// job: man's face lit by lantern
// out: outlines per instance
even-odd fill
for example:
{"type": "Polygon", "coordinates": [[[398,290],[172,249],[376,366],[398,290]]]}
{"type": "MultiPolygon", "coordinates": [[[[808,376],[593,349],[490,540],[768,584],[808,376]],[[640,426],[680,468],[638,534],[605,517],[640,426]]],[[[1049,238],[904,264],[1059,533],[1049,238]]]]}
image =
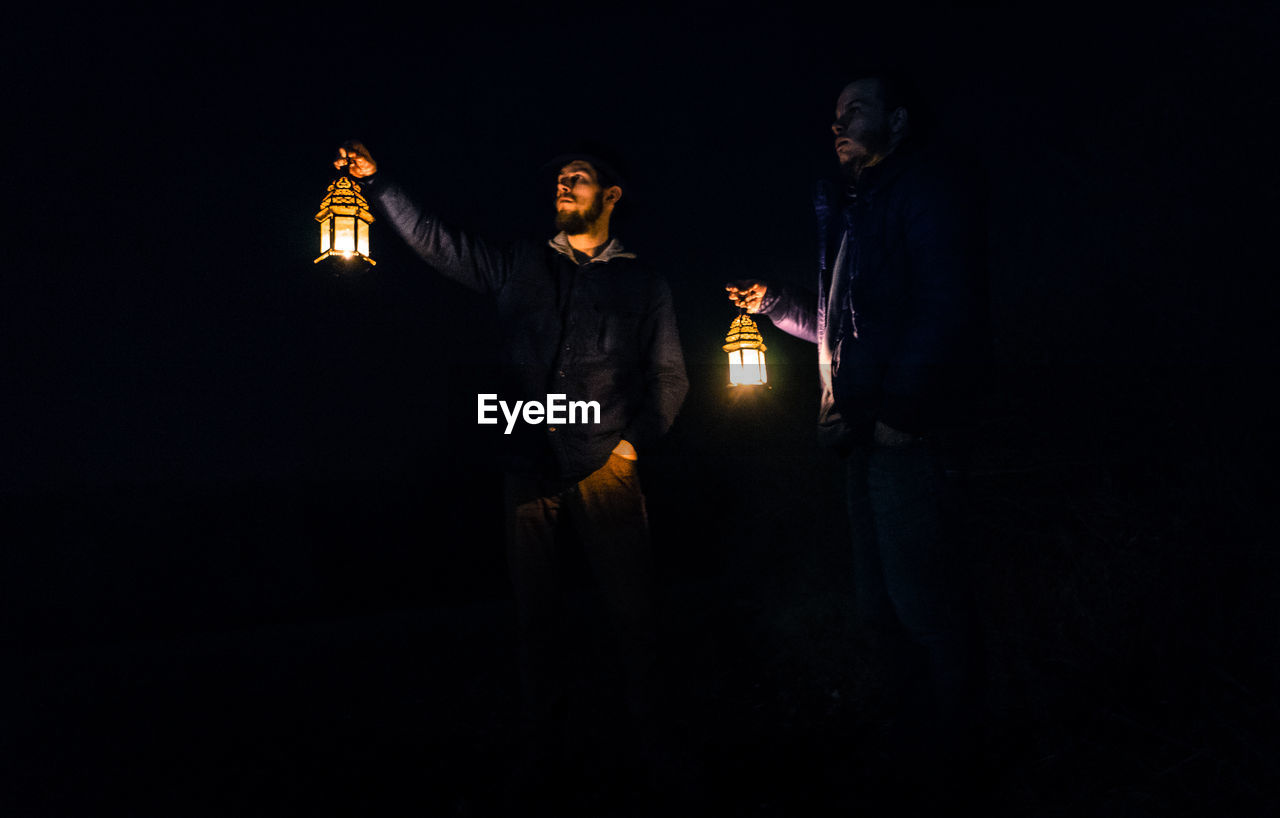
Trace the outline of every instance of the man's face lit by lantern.
{"type": "Polygon", "coordinates": [[[605,191],[599,183],[596,172],[590,163],[580,160],[576,160],[563,167],[558,174],[555,203],[557,228],[571,235],[586,233],[604,215],[605,203],[605,191]]]}
{"type": "Polygon", "coordinates": [[[855,175],[858,171],[879,161],[896,145],[905,129],[906,111],[900,107],[891,112],[886,109],[882,84],[877,79],[862,79],[851,83],[844,88],[836,101],[835,120],[832,125],[835,152],[842,169],[855,175]]]}

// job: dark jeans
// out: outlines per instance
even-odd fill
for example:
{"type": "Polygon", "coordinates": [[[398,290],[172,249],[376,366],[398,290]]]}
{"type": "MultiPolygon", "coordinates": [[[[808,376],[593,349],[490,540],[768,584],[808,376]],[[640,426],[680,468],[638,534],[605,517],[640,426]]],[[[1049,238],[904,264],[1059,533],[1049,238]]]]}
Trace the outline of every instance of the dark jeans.
{"type": "Polygon", "coordinates": [[[973,747],[981,721],[981,653],[970,605],[966,565],[952,530],[948,486],[938,454],[925,439],[896,446],[868,445],[856,448],[847,458],[847,499],[854,554],[856,607],[863,626],[882,647],[880,659],[909,665],[913,653],[919,659],[914,702],[908,698],[901,716],[901,738],[911,744],[904,750],[910,754],[955,756],[973,747]]]}
{"type": "Polygon", "coordinates": [[[648,523],[635,462],[612,454],[605,465],[572,487],[552,493],[536,479],[508,473],[505,492],[508,563],[516,600],[522,700],[522,729],[527,753],[556,753],[565,737],[561,735],[566,697],[565,658],[566,630],[561,618],[560,526],[572,525],[613,623],[613,633],[625,671],[627,708],[639,740],[648,742],[656,705],[657,626],[654,601],[654,573],[648,523]]]}

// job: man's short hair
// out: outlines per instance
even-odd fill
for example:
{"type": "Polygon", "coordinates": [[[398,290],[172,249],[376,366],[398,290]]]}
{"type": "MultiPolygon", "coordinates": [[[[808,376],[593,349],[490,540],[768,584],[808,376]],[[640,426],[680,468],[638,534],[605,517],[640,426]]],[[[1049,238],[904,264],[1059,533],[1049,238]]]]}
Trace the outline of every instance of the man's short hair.
{"type": "Polygon", "coordinates": [[[900,69],[880,66],[881,67],[869,67],[853,72],[842,88],[853,82],[864,80],[874,80],[878,82],[882,99],[886,112],[891,112],[899,108],[905,108],[909,113],[912,131],[918,131],[926,124],[929,113],[921,95],[920,88],[908,73],[900,69]]]}
{"type": "Polygon", "coordinates": [[[598,148],[573,151],[559,155],[548,161],[543,167],[548,171],[557,175],[563,167],[574,161],[584,161],[590,163],[596,173],[597,180],[602,188],[617,186],[626,191],[628,186],[623,175],[618,169],[617,161],[607,157],[604,150],[598,148]]]}

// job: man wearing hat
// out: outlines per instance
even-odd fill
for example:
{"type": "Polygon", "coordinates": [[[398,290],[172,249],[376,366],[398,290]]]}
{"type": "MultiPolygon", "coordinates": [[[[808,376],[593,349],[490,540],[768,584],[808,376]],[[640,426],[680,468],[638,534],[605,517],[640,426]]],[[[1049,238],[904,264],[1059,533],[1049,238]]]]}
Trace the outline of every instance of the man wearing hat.
{"type": "Polygon", "coordinates": [[[610,234],[611,218],[624,190],[624,181],[609,162],[590,154],[572,154],[554,159],[556,235],[544,244],[498,246],[444,224],[421,208],[380,170],[362,143],[347,142],[334,163],[359,179],[370,202],[422,259],[437,272],[494,298],[503,332],[502,361],[507,381],[504,403],[548,401],[555,394],[570,402],[598,402],[598,410],[579,423],[543,422],[527,414],[509,423],[499,414],[498,430],[509,429],[504,495],[507,557],[517,608],[522,698],[523,768],[526,777],[541,779],[562,753],[565,692],[559,621],[558,531],[568,526],[576,534],[612,619],[625,671],[628,704],[642,761],[656,748],[656,625],[651,544],[636,463],[671,426],[687,392],[688,383],[668,284],[610,234]]]}

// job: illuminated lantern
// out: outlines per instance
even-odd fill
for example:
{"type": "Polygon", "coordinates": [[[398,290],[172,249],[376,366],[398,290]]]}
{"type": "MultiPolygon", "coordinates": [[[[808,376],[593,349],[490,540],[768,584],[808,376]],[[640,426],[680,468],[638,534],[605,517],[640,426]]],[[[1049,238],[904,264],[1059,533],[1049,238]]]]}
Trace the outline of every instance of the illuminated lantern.
{"type": "Polygon", "coordinates": [[[723,349],[728,353],[730,386],[740,386],[763,385],[767,383],[765,359],[766,348],[756,323],[744,312],[738,315],[731,324],[723,349]]]}
{"type": "Polygon", "coordinates": [[[360,186],[343,174],[331,183],[315,218],[320,223],[320,244],[321,254],[314,262],[336,255],[346,259],[357,257],[372,265],[377,263],[369,256],[369,226],[374,221],[365,198],[360,194],[360,186]]]}

